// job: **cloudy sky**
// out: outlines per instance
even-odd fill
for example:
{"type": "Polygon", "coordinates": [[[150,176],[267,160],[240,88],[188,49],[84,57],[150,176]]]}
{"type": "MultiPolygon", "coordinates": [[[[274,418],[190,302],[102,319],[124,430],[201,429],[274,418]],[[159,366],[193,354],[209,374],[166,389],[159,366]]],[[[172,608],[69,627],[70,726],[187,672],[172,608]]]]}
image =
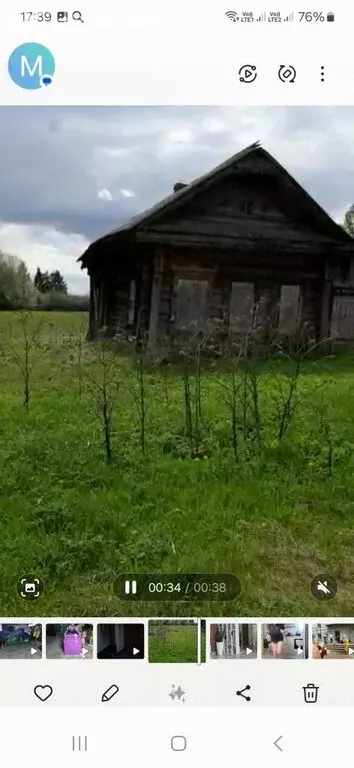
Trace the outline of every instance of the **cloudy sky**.
{"type": "Polygon", "coordinates": [[[171,192],[175,181],[187,182],[210,169],[247,145],[257,140],[278,159],[336,220],[341,221],[345,211],[354,200],[354,107],[190,108],[167,107],[119,108],[44,108],[0,107],[0,249],[23,258],[33,275],[38,265],[42,270],[60,269],[73,293],[87,293],[87,278],[75,262],[90,242],[171,192]]]}

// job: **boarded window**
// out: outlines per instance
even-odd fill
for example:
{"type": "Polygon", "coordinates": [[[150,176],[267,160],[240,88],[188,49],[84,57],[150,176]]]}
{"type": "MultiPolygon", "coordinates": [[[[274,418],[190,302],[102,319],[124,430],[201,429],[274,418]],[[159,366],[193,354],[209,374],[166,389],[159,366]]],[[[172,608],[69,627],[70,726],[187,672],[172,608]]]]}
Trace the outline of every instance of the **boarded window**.
{"type": "Polygon", "coordinates": [[[230,306],[230,330],[240,333],[246,333],[251,330],[253,324],[255,300],[254,283],[245,283],[233,282],[232,286],[230,306]]]}
{"type": "Polygon", "coordinates": [[[331,335],[342,340],[350,340],[354,339],[354,297],[349,296],[345,297],[338,296],[334,298],[333,307],[331,331],[331,335]]]}
{"type": "Polygon", "coordinates": [[[300,323],[301,305],[301,300],[300,285],[286,285],[281,287],[279,318],[279,331],[281,334],[288,335],[294,334],[298,332],[300,323]]]}
{"type": "Polygon", "coordinates": [[[200,281],[196,280],[179,279],[177,283],[176,317],[175,326],[178,330],[199,331],[205,329],[208,314],[209,296],[209,283],[205,280],[200,281]]]}

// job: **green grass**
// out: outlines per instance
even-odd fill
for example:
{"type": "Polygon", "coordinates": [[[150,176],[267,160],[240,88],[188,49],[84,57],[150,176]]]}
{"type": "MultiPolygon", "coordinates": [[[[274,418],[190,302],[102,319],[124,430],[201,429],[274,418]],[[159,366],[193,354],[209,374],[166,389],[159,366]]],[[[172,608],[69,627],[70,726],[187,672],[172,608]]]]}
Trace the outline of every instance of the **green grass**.
{"type": "Polygon", "coordinates": [[[159,636],[159,630],[153,622],[150,622],[149,631],[151,626],[156,634],[150,635],[149,639],[148,658],[150,663],[197,663],[198,658],[197,637],[197,626],[164,626],[164,636],[159,636]]]}
{"type": "MultiPolygon", "coordinates": [[[[1,615],[20,616],[30,610],[16,594],[17,579],[24,573],[37,573],[45,583],[44,595],[33,606],[41,616],[267,616],[349,616],[354,610],[354,358],[350,354],[305,362],[299,382],[295,415],[288,435],[279,443],[276,403],[278,381],[285,383],[288,367],[279,363],[275,371],[265,366],[260,370],[259,387],[261,423],[259,447],[254,427],[244,434],[238,424],[240,438],[238,463],[232,451],[230,415],[224,395],[231,374],[210,364],[201,379],[202,418],[197,445],[186,438],[182,375],[171,368],[147,370],[144,379],[147,403],[145,455],[141,449],[137,376],[128,357],[114,355],[114,374],[120,382],[113,417],[113,461],[106,462],[100,414],[90,394],[90,380],[79,374],[77,359],[87,320],[76,314],[55,312],[31,317],[31,325],[44,321],[33,353],[29,411],[23,405],[23,380],[18,363],[24,359],[20,317],[0,312],[0,467],[1,615]],[[116,596],[113,585],[119,573],[233,573],[241,580],[242,592],[236,602],[130,602],[116,596]],[[338,579],[338,595],[328,603],[316,601],[309,590],[312,577],[327,571],[338,579]]],[[[94,345],[83,345],[82,374],[101,375],[94,345]]]]}

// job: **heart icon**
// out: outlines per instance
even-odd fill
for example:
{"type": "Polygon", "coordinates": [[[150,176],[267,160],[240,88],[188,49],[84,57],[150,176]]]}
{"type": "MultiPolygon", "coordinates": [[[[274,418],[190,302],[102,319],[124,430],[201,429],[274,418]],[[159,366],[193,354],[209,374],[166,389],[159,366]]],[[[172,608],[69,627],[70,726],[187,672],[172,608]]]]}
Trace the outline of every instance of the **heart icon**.
{"type": "Polygon", "coordinates": [[[53,689],[50,685],[40,686],[42,685],[37,685],[34,689],[34,693],[36,697],[42,701],[45,701],[50,698],[53,693],[53,689]]]}

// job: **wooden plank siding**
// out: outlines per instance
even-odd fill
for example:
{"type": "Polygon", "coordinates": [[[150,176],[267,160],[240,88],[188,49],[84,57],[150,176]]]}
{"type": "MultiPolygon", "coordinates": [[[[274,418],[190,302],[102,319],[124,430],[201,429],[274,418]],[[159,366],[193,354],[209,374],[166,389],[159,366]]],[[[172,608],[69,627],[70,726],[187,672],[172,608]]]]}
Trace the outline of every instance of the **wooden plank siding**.
{"type": "Polygon", "coordinates": [[[166,215],[160,222],[152,223],[143,234],[147,235],[149,230],[157,237],[161,236],[169,238],[183,234],[197,240],[202,236],[212,240],[221,237],[225,240],[254,239],[259,236],[265,239],[279,236],[282,242],[302,240],[312,243],[331,244],[331,238],[321,231],[315,231],[306,220],[287,210],[288,206],[283,202],[284,210],[279,199],[275,202],[275,190],[263,181],[263,190],[260,179],[254,179],[252,184],[247,176],[223,182],[209,192],[202,193],[192,202],[184,205],[172,214],[166,215]]]}

